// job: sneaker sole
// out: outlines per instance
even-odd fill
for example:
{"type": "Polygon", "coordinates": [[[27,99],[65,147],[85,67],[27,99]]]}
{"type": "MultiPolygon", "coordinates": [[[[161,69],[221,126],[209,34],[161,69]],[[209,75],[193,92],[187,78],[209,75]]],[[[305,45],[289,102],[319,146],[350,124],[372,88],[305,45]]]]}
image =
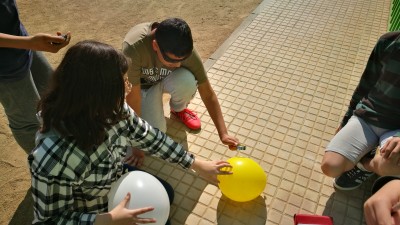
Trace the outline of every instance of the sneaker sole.
{"type": "Polygon", "coordinates": [[[337,179],[333,179],[333,185],[336,189],[344,191],[349,191],[354,190],[360,187],[362,184],[359,185],[354,187],[347,187],[349,188],[338,186],[340,185],[337,185],[335,181],[337,179]]]}

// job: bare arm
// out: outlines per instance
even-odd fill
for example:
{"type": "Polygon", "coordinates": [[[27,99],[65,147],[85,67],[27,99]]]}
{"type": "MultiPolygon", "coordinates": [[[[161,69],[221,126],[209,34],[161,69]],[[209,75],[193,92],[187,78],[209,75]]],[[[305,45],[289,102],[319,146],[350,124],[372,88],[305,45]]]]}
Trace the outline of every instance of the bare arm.
{"type": "Polygon", "coordinates": [[[10,48],[27,49],[50,52],[55,53],[59,51],[62,48],[69,44],[71,37],[70,31],[68,32],[66,38],[58,35],[62,34],[58,32],[57,35],[53,35],[41,33],[30,36],[18,36],[0,33],[0,47],[10,48]]]}
{"type": "Polygon", "coordinates": [[[128,104],[135,112],[138,116],[141,116],[141,88],[140,84],[136,85],[133,85],[130,93],[126,96],[126,100],[128,104]]]}
{"type": "Polygon", "coordinates": [[[220,105],[216,95],[209,82],[210,81],[206,81],[198,86],[198,89],[201,97],[215,125],[221,140],[225,145],[231,145],[236,146],[239,142],[237,138],[229,135],[225,124],[220,105]]]}

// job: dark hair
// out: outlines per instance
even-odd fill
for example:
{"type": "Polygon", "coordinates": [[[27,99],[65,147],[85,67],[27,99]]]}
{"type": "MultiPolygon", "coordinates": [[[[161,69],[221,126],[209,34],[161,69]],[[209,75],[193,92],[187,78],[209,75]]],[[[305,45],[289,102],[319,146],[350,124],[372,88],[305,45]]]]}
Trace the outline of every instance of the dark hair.
{"type": "Polygon", "coordinates": [[[189,26],[184,20],[177,18],[169,18],[159,23],[155,32],[155,39],[161,50],[165,52],[171,53],[178,57],[185,57],[191,54],[193,49],[193,41],[191,31],[189,26]]]}
{"type": "Polygon", "coordinates": [[[48,91],[39,103],[38,108],[41,112],[43,123],[40,132],[44,133],[52,129],[56,129],[64,138],[72,138],[82,150],[90,150],[103,142],[107,136],[106,130],[119,121],[127,116],[123,112],[124,96],[125,98],[123,75],[128,71],[128,62],[124,55],[109,45],[95,41],[80,41],[69,49],[60,64],[55,71],[50,82],[50,86],[48,91]]]}

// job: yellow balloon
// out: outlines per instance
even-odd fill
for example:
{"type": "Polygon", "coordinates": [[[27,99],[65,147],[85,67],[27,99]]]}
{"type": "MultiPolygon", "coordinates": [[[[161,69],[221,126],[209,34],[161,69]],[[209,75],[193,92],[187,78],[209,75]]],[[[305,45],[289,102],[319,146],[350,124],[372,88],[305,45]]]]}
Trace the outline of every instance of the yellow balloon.
{"type": "Polygon", "coordinates": [[[259,196],[263,191],[266,185],[267,180],[267,176],[262,167],[250,158],[238,157],[234,157],[227,160],[231,165],[233,167],[229,169],[225,168],[227,170],[232,170],[233,174],[231,175],[218,175],[218,180],[220,181],[219,186],[220,189],[223,194],[230,199],[239,202],[244,202],[252,200],[259,196]]]}

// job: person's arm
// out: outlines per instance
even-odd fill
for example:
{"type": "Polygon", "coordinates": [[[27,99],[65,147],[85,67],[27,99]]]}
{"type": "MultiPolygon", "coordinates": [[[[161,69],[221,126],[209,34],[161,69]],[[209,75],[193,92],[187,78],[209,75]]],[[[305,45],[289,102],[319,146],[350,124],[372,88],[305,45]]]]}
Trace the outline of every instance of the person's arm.
{"type": "Polygon", "coordinates": [[[123,42],[122,47],[122,51],[124,55],[128,58],[130,63],[128,73],[128,78],[129,80],[132,84],[132,88],[130,92],[126,97],[126,101],[130,107],[134,110],[137,115],[141,116],[141,83],[140,79],[141,73],[141,57],[140,50],[137,49],[137,45],[136,47],[129,44],[125,42],[123,42]]]}
{"type": "Polygon", "coordinates": [[[338,132],[348,121],[352,115],[357,105],[363,98],[367,96],[370,91],[376,83],[380,75],[382,69],[382,65],[380,62],[386,43],[384,36],[377,41],[377,42],[369,57],[366,67],[354,92],[352,96],[347,110],[337,131],[338,132]]]}
{"type": "Polygon", "coordinates": [[[214,123],[218,132],[221,141],[226,145],[231,145],[235,146],[240,143],[239,142],[237,138],[229,135],[226,127],[221,109],[218,99],[208,80],[207,80],[202,83],[198,85],[198,90],[202,100],[204,103],[210,116],[214,123]]]}
{"type": "Polygon", "coordinates": [[[62,34],[58,32],[57,35],[53,35],[41,33],[30,36],[18,36],[0,33],[0,47],[9,48],[27,49],[39,51],[43,51],[55,53],[59,51],[62,48],[69,44],[71,37],[70,31],[68,32],[66,38],[58,35],[62,34]]]}
{"type": "Polygon", "coordinates": [[[133,85],[130,92],[126,97],[126,100],[128,104],[135,112],[138,116],[141,116],[141,88],[140,84],[136,85],[133,85]]]}
{"type": "Polygon", "coordinates": [[[393,206],[400,201],[400,180],[396,179],[390,181],[385,184],[365,202],[364,207],[364,214],[367,225],[384,224],[400,224],[400,210],[392,210],[393,206]]]}
{"type": "Polygon", "coordinates": [[[221,160],[215,161],[206,161],[199,159],[195,159],[194,155],[184,149],[183,146],[176,142],[164,133],[154,128],[144,120],[137,116],[133,111],[129,111],[130,115],[128,121],[127,128],[115,128],[118,130],[128,129],[129,133],[127,135],[127,143],[132,146],[141,148],[142,150],[147,152],[171,163],[177,163],[185,169],[192,169],[198,173],[202,177],[214,184],[218,183],[217,175],[231,174],[231,172],[221,171],[220,169],[224,167],[230,167],[229,163],[221,160]]]}

